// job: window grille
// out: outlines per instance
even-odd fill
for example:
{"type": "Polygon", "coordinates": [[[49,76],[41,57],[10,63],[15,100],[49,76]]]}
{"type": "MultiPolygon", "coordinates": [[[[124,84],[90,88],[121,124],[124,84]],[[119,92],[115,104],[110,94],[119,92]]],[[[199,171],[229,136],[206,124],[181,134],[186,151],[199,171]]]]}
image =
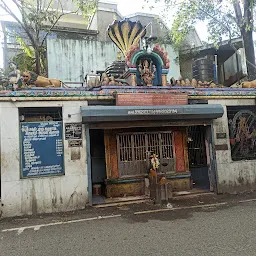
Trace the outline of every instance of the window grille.
{"type": "Polygon", "coordinates": [[[38,107],[34,108],[20,108],[19,110],[20,122],[35,122],[54,121],[62,121],[62,108],[57,108],[59,107],[54,108],[42,107],[38,107]]]}
{"type": "Polygon", "coordinates": [[[150,156],[153,154],[157,154],[160,161],[160,165],[159,172],[175,172],[175,164],[173,152],[173,140],[171,132],[159,132],[143,133],[139,133],[121,134],[117,135],[118,159],[119,172],[120,176],[125,176],[142,175],[146,174],[149,170],[150,166],[150,156]]]}
{"type": "Polygon", "coordinates": [[[207,164],[206,152],[205,143],[205,127],[201,126],[192,126],[188,128],[188,137],[190,138],[188,146],[189,156],[189,166],[192,167],[197,167],[206,166],[207,164]]]}

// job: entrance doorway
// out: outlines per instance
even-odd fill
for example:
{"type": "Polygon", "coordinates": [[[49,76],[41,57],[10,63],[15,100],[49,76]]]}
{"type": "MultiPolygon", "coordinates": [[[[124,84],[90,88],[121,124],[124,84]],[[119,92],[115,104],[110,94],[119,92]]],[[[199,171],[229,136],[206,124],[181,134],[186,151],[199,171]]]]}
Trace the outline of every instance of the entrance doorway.
{"type": "Polygon", "coordinates": [[[106,169],[105,156],[104,135],[104,130],[90,130],[90,144],[91,160],[92,186],[93,190],[92,193],[92,202],[93,204],[97,204],[104,203],[105,189],[106,169]]]}
{"type": "Polygon", "coordinates": [[[191,173],[192,183],[192,188],[201,189],[205,189],[209,190],[210,188],[209,173],[209,167],[207,159],[206,136],[206,127],[204,126],[192,126],[188,128],[188,148],[189,164],[189,168],[191,173]]]}
{"type": "Polygon", "coordinates": [[[126,133],[118,134],[117,137],[118,161],[119,172],[121,177],[124,176],[134,176],[143,175],[149,172],[150,164],[150,156],[154,154],[158,155],[161,164],[159,167],[159,172],[168,173],[175,172],[175,163],[173,151],[173,139],[172,132],[168,131],[169,132],[146,132],[126,133]]]}

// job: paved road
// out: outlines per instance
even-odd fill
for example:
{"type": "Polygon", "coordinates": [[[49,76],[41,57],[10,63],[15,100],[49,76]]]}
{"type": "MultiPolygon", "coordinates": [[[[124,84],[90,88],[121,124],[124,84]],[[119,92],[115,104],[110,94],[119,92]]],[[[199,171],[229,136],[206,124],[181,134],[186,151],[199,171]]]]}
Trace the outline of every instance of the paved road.
{"type": "MultiPolygon", "coordinates": [[[[26,229],[11,230],[3,232],[3,229],[7,230],[14,227],[13,223],[0,223],[0,256],[63,256],[118,255],[124,256],[129,255],[163,255],[188,256],[192,255],[201,256],[222,255],[229,256],[256,256],[256,201],[252,201],[234,206],[225,206],[213,207],[202,209],[185,209],[177,211],[162,212],[139,215],[131,214],[125,211],[120,212],[123,216],[97,220],[93,219],[85,221],[55,225],[54,220],[50,222],[52,226],[43,226],[39,228],[29,227],[26,229]]],[[[15,228],[19,228],[19,223],[15,223],[15,228]]],[[[26,221],[31,226],[31,221],[26,221]]],[[[36,224],[39,220],[33,220],[36,224]]],[[[26,225],[23,221],[22,226],[26,225]]]]}

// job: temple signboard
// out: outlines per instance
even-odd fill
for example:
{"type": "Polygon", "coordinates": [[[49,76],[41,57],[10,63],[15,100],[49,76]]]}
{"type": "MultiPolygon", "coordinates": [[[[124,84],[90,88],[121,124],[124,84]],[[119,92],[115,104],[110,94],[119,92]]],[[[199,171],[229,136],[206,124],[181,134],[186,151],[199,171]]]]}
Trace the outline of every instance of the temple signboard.
{"type": "Polygon", "coordinates": [[[82,123],[66,123],[65,126],[65,139],[67,140],[71,140],[69,139],[75,140],[82,139],[82,123]]]}
{"type": "Polygon", "coordinates": [[[127,93],[125,94],[117,94],[116,101],[116,105],[119,106],[154,106],[159,105],[157,106],[166,105],[187,105],[188,103],[188,96],[185,94],[171,94],[151,93],[127,93]]]}
{"type": "Polygon", "coordinates": [[[182,112],[182,109],[174,109],[176,108],[170,109],[166,109],[162,108],[164,109],[149,110],[145,109],[131,110],[128,111],[128,115],[162,115],[173,114],[177,114],[182,112]]]}
{"type": "Polygon", "coordinates": [[[62,126],[62,122],[25,122],[21,124],[21,177],[24,178],[37,177],[55,175],[60,175],[64,174],[63,153],[62,126]]]}

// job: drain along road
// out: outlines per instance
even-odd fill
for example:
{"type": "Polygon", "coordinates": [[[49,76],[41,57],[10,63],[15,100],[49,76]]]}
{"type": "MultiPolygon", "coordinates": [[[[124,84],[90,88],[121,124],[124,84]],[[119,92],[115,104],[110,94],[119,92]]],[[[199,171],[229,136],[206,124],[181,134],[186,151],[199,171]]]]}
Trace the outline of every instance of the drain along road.
{"type": "Polygon", "coordinates": [[[132,206],[117,209],[108,216],[108,209],[97,209],[88,213],[80,213],[64,219],[60,216],[32,219],[4,220],[0,222],[0,256],[62,256],[119,255],[123,256],[128,255],[183,255],[200,255],[204,256],[219,255],[241,256],[246,255],[256,256],[256,201],[252,200],[233,205],[227,204],[214,205],[201,208],[185,208],[178,210],[150,212],[137,215],[130,211],[132,206]],[[95,217],[100,212],[106,217],[102,218],[95,217]]]}

